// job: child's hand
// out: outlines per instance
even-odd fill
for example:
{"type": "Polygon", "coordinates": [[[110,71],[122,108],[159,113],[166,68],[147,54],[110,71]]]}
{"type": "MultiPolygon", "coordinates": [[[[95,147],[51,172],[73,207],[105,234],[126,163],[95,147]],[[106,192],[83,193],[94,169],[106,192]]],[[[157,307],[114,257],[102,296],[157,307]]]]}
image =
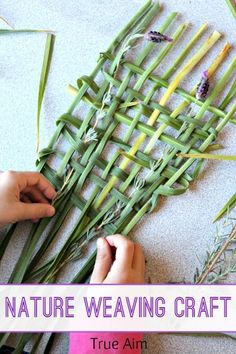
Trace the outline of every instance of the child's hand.
{"type": "Polygon", "coordinates": [[[144,283],[145,263],[144,255],[140,246],[120,235],[113,235],[105,238],[99,238],[97,242],[97,257],[93,273],[91,277],[91,283],[127,284],[144,283]]]}
{"type": "Polygon", "coordinates": [[[36,221],[41,218],[46,217],[50,217],[55,214],[55,210],[53,206],[49,205],[49,200],[53,199],[56,193],[54,189],[44,176],[39,173],[33,172],[0,172],[0,226],[4,226],[9,223],[14,223],[18,221],[31,219],[32,221],[36,221]]]}

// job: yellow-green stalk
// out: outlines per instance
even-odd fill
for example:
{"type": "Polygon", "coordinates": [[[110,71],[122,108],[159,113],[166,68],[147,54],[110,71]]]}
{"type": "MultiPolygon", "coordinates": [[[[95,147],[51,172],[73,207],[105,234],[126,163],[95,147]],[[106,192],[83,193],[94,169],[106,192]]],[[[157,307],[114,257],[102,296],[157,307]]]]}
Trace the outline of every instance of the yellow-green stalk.
{"type": "MultiPolygon", "coordinates": [[[[222,50],[209,68],[208,70],[208,74],[209,78],[212,77],[220,65],[228,54],[229,50],[231,49],[231,45],[228,43],[226,43],[223,48],[222,50]]],[[[183,111],[186,106],[188,106],[189,102],[188,100],[185,100],[172,112],[171,117],[175,118],[176,117],[183,111]]],[[[190,93],[191,95],[195,95],[197,88],[197,84],[190,93]]]]}

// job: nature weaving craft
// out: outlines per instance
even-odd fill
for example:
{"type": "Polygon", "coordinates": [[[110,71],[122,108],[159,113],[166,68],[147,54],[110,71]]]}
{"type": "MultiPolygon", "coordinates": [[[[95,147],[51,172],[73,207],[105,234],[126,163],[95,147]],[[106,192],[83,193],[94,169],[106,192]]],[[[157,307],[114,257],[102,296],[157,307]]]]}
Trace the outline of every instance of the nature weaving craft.
{"type": "MultiPolygon", "coordinates": [[[[33,225],[19,259],[9,279],[9,283],[34,282],[55,283],[60,271],[71,262],[83,258],[83,247],[96,236],[120,233],[126,236],[142,217],[156,208],[160,197],[180,195],[188,189],[190,182],[197,178],[202,165],[202,160],[180,157],[176,154],[201,153],[215,148],[214,143],[218,135],[229,121],[235,123],[236,104],[234,99],[236,92],[235,72],[236,68],[236,59],[234,59],[222,76],[210,89],[208,97],[203,101],[196,98],[197,83],[190,93],[180,85],[187,78],[220,38],[220,34],[215,30],[199,48],[198,44],[207,28],[206,23],[201,27],[162,75],[158,76],[158,67],[181,39],[189,24],[183,22],[171,36],[172,41],[157,43],[147,40],[143,34],[147,32],[147,28],[160,9],[160,4],[148,1],[112,42],[106,52],[101,53],[96,66],[91,75],[82,77],[77,81],[78,87],[70,86],[70,91],[75,94],[75,98],[68,111],[57,120],[57,128],[47,148],[40,150],[36,168],[43,173],[56,188],[58,192],[54,202],[57,212],[53,220],[45,219],[33,225]],[[58,253],[41,266],[40,261],[66,221],[69,214],[75,208],[79,213],[73,228],[58,253]],[[134,59],[129,57],[133,49],[139,50],[134,59]],[[233,83],[229,90],[223,90],[230,79],[233,83]],[[47,235],[40,244],[41,236],[46,229],[47,235]],[[215,102],[221,94],[223,97],[217,106],[215,102]],[[177,101],[174,108],[168,103],[177,101]]],[[[71,282],[80,283],[88,280],[94,265],[96,253],[92,252],[85,260],[83,265],[71,282]]],[[[230,49],[230,45],[226,43],[211,65],[206,70],[211,81],[230,49]]],[[[16,226],[14,224],[1,241],[0,256],[2,257],[16,226]]],[[[157,30],[161,33],[168,34],[169,28],[177,14],[173,12],[157,30]]],[[[18,342],[18,352],[23,349],[29,338],[24,334],[18,342]]],[[[3,344],[7,336],[1,337],[3,344]]],[[[36,342],[37,346],[40,338],[36,342]]]]}

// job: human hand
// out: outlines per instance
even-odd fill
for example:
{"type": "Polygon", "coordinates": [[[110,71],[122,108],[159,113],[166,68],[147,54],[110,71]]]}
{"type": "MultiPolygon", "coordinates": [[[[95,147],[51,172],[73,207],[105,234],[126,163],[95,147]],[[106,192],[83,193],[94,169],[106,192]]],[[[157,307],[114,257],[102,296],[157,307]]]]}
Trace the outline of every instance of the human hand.
{"type": "Polygon", "coordinates": [[[135,284],[144,283],[145,263],[143,252],[140,246],[134,243],[121,235],[113,235],[105,238],[99,238],[97,241],[97,257],[90,283],[122,284],[135,284]],[[114,250],[115,252],[115,260],[114,257],[114,250]]]}
{"type": "Polygon", "coordinates": [[[0,226],[4,226],[9,223],[14,223],[18,221],[27,220],[38,221],[38,219],[45,217],[50,217],[54,215],[55,211],[54,207],[49,204],[49,201],[55,197],[56,193],[54,189],[44,176],[36,172],[15,172],[9,171],[7,172],[0,172],[0,226]]]}

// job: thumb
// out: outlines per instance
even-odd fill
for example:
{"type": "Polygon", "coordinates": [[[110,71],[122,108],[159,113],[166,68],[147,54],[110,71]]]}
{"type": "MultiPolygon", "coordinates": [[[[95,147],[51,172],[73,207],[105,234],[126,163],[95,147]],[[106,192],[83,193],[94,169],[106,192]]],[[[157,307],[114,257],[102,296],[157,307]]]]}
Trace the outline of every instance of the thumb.
{"type": "Polygon", "coordinates": [[[46,217],[52,217],[55,213],[55,208],[52,206],[47,204],[39,203],[25,203],[19,202],[21,203],[17,203],[17,205],[15,209],[15,220],[20,221],[32,219],[38,219],[46,217]]]}
{"type": "Polygon", "coordinates": [[[99,238],[97,241],[97,255],[95,264],[93,272],[91,278],[90,283],[102,283],[106,277],[111,267],[113,262],[112,259],[112,254],[111,249],[107,241],[103,238],[99,238]]]}

